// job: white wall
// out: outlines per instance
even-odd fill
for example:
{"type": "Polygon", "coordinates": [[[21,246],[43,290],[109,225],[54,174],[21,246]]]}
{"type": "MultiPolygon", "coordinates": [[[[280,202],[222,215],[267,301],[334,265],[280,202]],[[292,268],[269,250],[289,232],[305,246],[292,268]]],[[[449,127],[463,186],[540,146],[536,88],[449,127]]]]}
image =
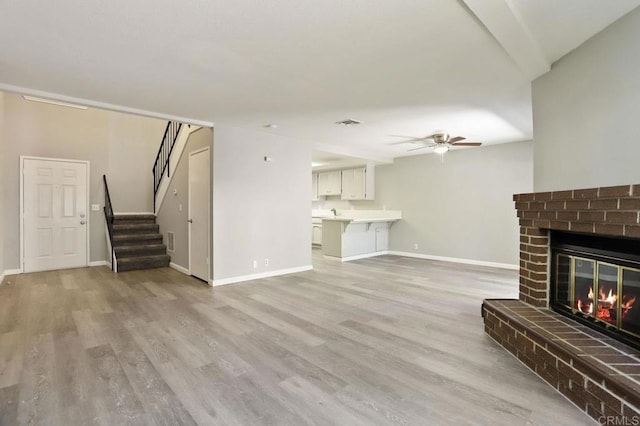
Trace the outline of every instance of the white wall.
{"type": "MultiPolygon", "coordinates": [[[[116,211],[152,211],[151,185],[143,176],[150,175],[155,153],[147,154],[158,149],[166,121],[134,116],[119,117],[123,114],[93,109],[81,110],[26,101],[16,94],[4,93],[4,127],[2,133],[3,158],[0,167],[5,186],[2,192],[4,235],[4,269],[19,269],[20,224],[19,211],[19,155],[70,159],[90,161],[90,203],[104,205],[102,175],[107,174],[112,199],[116,211]],[[123,159],[131,154],[141,162],[133,164],[123,159]],[[128,131],[138,128],[135,139],[128,137],[128,131]],[[138,144],[149,145],[142,148],[138,144]]],[[[90,239],[91,261],[101,261],[106,259],[106,245],[104,225],[104,214],[102,210],[90,214],[90,239]]]]}
{"type": "Polygon", "coordinates": [[[559,190],[640,183],[640,168],[637,161],[640,156],[640,121],[638,112],[640,104],[640,51],[638,44],[640,37],[640,7],[631,12],[555,63],[550,71],[533,82],[534,140],[534,186],[536,191],[559,190]]]}
{"type": "Polygon", "coordinates": [[[390,250],[395,251],[513,265],[518,265],[519,227],[512,197],[515,193],[531,192],[533,184],[533,150],[531,142],[520,142],[447,152],[443,165],[438,155],[432,154],[398,158],[393,164],[376,166],[376,194],[375,205],[360,208],[383,208],[402,211],[403,219],[392,226],[390,232],[390,250]],[[418,250],[414,249],[414,244],[418,244],[418,250]]]}
{"type": "MultiPolygon", "coordinates": [[[[1,285],[5,270],[4,265],[4,211],[5,207],[3,194],[5,193],[4,180],[4,173],[0,169],[0,283],[1,285]]],[[[4,166],[4,93],[0,91],[0,166],[4,166]]]]}
{"type": "Polygon", "coordinates": [[[311,164],[311,148],[304,143],[288,140],[268,132],[257,132],[216,125],[215,132],[213,174],[213,201],[214,281],[249,275],[267,273],[311,266],[310,210],[311,164]],[[264,156],[272,157],[273,162],[264,162],[264,156]],[[258,268],[254,269],[252,265],[253,260],[258,260],[258,268]],[[269,258],[269,266],[264,265],[264,258],[269,258]]]}
{"type": "Polygon", "coordinates": [[[170,186],[157,214],[157,220],[166,245],[168,240],[167,233],[174,232],[175,251],[167,253],[171,256],[171,262],[188,270],[189,266],[188,212],[189,200],[188,194],[189,186],[189,153],[207,147],[212,148],[213,133],[211,128],[202,128],[190,134],[183,152],[176,165],[175,169],[170,178],[170,186]]]}

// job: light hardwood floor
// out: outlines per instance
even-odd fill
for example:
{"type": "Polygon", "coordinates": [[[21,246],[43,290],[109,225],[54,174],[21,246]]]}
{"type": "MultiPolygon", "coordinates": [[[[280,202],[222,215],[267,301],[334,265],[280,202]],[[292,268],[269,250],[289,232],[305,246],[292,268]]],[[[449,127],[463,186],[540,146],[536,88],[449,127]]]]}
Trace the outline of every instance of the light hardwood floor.
{"type": "Polygon", "coordinates": [[[594,423],[485,335],[480,314],[481,300],[490,297],[516,297],[517,272],[391,256],[345,263],[325,260],[314,250],[314,271],[213,288],[168,268],[115,274],[103,267],[9,276],[0,288],[0,424],[155,424],[252,425],[271,424],[370,425],[400,424],[423,425],[577,425],[594,423]]]}

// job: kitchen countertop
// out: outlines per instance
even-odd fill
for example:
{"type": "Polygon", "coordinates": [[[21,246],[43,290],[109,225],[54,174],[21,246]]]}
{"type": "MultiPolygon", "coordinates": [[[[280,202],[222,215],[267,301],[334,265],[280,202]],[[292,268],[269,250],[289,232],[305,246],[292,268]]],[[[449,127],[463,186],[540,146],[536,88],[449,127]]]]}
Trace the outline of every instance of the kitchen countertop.
{"type": "Polygon", "coordinates": [[[321,219],[328,221],[346,222],[355,223],[364,223],[387,222],[393,222],[401,219],[399,218],[350,218],[338,216],[334,217],[324,217],[321,219]]]}

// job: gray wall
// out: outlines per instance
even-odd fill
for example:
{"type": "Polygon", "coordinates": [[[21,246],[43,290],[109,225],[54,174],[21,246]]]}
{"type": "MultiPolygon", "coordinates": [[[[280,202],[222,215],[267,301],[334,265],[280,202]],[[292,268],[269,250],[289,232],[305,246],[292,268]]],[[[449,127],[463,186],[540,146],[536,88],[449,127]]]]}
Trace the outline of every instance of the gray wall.
{"type": "Polygon", "coordinates": [[[392,226],[390,232],[390,249],[395,251],[518,265],[519,227],[512,197],[513,193],[532,192],[533,147],[531,142],[520,142],[447,152],[443,165],[438,155],[434,154],[397,158],[393,164],[376,166],[376,204],[360,208],[386,208],[390,210],[402,210],[403,219],[392,226]],[[419,250],[413,249],[417,242],[419,250]]]}
{"type": "MultiPolygon", "coordinates": [[[[206,147],[210,148],[212,154],[213,129],[209,128],[201,128],[190,135],[183,152],[171,177],[169,188],[157,214],[157,220],[166,245],[168,232],[174,232],[175,251],[168,253],[171,257],[171,262],[186,269],[189,269],[188,217],[189,159],[189,153],[206,147]],[[179,209],[182,204],[182,210],[179,209]]],[[[211,223],[209,229],[213,229],[211,223]]]]}
{"type": "MultiPolygon", "coordinates": [[[[5,187],[2,193],[4,209],[4,269],[18,269],[20,240],[19,223],[19,155],[69,159],[90,161],[90,203],[104,205],[102,175],[107,174],[115,210],[121,212],[152,211],[151,185],[145,175],[151,175],[151,169],[166,123],[160,120],[133,116],[122,117],[123,114],[93,109],[81,110],[25,101],[19,95],[4,93],[4,128],[2,134],[3,156],[1,166],[5,187]],[[139,162],[134,164],[124,159],[130,155],[138,157],[139,162]],[[129,137],[129,131],[137,128],[135,138],[129,137]],[[145,145],[144,149],[137,145],[145,145]]],[[[90,214],[90,239],[91,261],[106,261],[106,246],[103,211],[90,214]]]]}
{"type": "Polygon", "coordinates": [[[640,156],[640,121],[637,113],[640,105],[640,79],[637,74],[640,67],[640,50],[637,45],[640,38],[640,7],[631,12],[555,63],[551,71],[534,81],[532,89],[533,98],[535,155],[534,186],[536,191],[558,190],[640,183],[640,168],[637,161],[640,156]]]}
{"type": "Polygon", "coordinates": [[[250,131],[216,125],[215,132],[213,174],[213,206],[214,280],[312,265],[311,264],[310,206],[311,166],[311,148],[302,142],[288,140],[271,133],[250,131]],[[258,260],[258,268],[252,268],[252,260],[258,260]],[[264,156],[272,157],[273,162],[264,162],[264,156]],[[264,266],[264,258],[269,258],[269,267],[264,266]]]}
{"type": "Polygon", "coordinates": [[[135,213],[153,213],[153,178],[152,169],[167,122],[162,120],[152,119],[128,114],[116,113],[108,113],[109,118],[108,137],[107,143],[109,151],[107,176],[115,212],[120,213],[130,212],[135,213]]]}

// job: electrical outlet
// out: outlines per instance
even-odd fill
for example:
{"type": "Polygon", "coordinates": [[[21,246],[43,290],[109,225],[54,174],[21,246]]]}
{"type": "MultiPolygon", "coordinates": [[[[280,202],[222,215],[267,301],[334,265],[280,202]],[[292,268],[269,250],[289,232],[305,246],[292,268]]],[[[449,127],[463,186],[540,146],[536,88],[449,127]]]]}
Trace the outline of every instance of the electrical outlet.
{"type": "Polygon", "coordinates": [[[414,250],[418,250],[419,248],[419,247],[418,243],[414,243],[413,248],[414,250]]]}
{"type": "Polygon", "coordinates": [[[255,270],[258,266],[258,264],[257,260],[253,260],[253,267],[255,270]]]}
{"type": "Polygon", "coordinates": [[[270,259],[266,258],[264,260],[264,266],[269,266],[269,260],[270,259]]]}

